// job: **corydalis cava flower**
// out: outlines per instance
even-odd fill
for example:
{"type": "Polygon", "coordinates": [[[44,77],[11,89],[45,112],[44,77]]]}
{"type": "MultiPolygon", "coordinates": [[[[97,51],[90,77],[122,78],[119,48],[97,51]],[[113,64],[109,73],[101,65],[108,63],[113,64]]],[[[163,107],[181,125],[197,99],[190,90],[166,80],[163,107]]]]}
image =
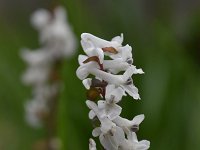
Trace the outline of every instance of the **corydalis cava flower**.
{"type": "MultiPolygon", "coordinates": [[[[87,90],[87,99],[86,104],[90,110],[89,117],[93,122],[98,121],[101,125],[94,127],[96,128],[92,131],[92,135],[99,138],[102,145],[106,150],[146,150],[150,147],[150,142],[146,140],[138,141],[137,137],[135,132],[139,130],[139,125],[144,119],[144,115],[140,115],[136,116],[131,120],[126,119],[121,117],[122,108],[118,104],[122,99],[123,96],[130,95],[134,99],[140,99],[138,92],[138,90],[133,83],[132,76],[134,74],[141,74],[143,73],[142,69],[138,69],[133,65],[132,50],[131,46],[127,45],[123,46],[122,44],[123,40],[123,35],[115,37],[110,41],[103,40],[91,34],[87,33],[83,33],[81,36],[81,44],[86,55],[79,55],[78,61],[80,65],[77,70],[76,73],[79,79],[81,79],[83,84],[87,90]],[[89,75],[93,75],[93,78],[88,78],[89,75]],[[100,98],[97,102],[95,101],[100,98]],[[121,74],[119,73],[124,72],[121,74]]],[[[90,139],[89,150],[96,150],[96,145],[93,139],[90,139]]]]}
{"type": "Polygon", "coordinates": [[[52,13],[44,9],[41,9],[34,12],[31,18],[31,22],[33,26],[39,33],[39,40],[41,47],[35,50],[24,49],[21,51],[21,55],[24,61],[27,63],[28,67],[23,75],[22,79],[25,84],[31,86],[33,89],[33,98],[25,104],[26,115],[26,119],[29,124],[34,127],[40,127],[47,119],[51,114],[51,106],[55,104],[56,98],[59,94],[61,82],[59,78],[59,71],[61,64],[64,59],[73,55],[75,51],[76,47],[76,41],[75,36],[66,18],[67,18],[65,9],[62,7],[56,7],[52,13]]]}

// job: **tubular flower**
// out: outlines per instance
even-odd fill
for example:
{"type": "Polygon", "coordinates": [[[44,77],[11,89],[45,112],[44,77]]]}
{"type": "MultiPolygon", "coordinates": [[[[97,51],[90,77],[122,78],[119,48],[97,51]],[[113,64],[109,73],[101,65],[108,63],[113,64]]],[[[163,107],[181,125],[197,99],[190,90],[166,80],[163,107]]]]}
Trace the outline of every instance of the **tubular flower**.
{"type": "MultiPolygon", "coordinates": [[[[143,74],[142,69],[138,69],[133,65],[132,50],[131,46],[127,45],[123,46],[122,44],[123,40],[123,35],[115,37],[110,41],[105,40],[88,33],[83,33],[81,36],[81,44],[86,55],[79,55],[78,60],[80,65],[76,72],[77,76],[82,82],[84,86],[87,90],[87,99],[86,104],[90,110],[89,113],[89,117],[93,122],[98,121],[99,125],[96,126],[92,132],[93,137],[99,137],[100,142],[105,150],[147,150],[150,146],[150,142],[145,140],[139,142],[137,139],[136,133],[139,129],[139,125],[144,119],[144,115],[139,115],[130,120],[121,117],[122,108],[118,104],[122,99],[123,96],[129,95],[134,99],[138,100],[140,97],[138,93],[138,90],[133,83],[132,74],[143,74]]],[[[92,148],[96,149],[96,145],[94,141],[90,139],[89,149],[92,150],[92,148]]]]}

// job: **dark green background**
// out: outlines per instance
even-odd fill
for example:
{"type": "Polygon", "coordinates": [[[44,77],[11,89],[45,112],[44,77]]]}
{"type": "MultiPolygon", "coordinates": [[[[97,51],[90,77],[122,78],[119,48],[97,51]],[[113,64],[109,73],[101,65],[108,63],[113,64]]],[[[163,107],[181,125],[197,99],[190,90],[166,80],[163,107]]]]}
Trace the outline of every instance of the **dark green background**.
{"type": "MultiPolygon", "coordinates": [[[[133,100],[129,97],[124,98],[124,100],[121,104],[123,108],[123,116],[130,119],[138,114],[144,113],[146,117],[141,126],[138,136],[139,139],[147,139],[151,141],[151,150],[200,150],[200,39],[200,2],[197,0],[186,1],[188,0],[128,0],[64,0],[60,3],[67,8],[68,14],[68,18],[72,25],[79,41],[82,32],[88,32],[108,40],[117,35],[124,33],[125,40],[123,44],[130,44],[133,48],[134,64],[145,71],[145,75],[135,75],[133,78],[134,82],[139,89],[142,100],[138,101],[133,100]]],[[[26,67],[19,55],[19,50],[24,47],[35,48],[39,47],[38,42],[38,34],[30,25],[29,18],[32,12],[38,8],[50,8],[53,2],[45,0],[1,0],[0,3],[0,150],[31,150],[31,144],[45,136],[45,131],[42,129],[37,130],[30,127],[24,122],[24,111],[23,107],[24,103],[30,96],[31,89],[23,86],[20,79],[22,74],[26,67]]],[[[59,128],[59,135],[63,141],[63,150],[88,150],[88,140],[91,136],[92,126],[88,117],[88,109],[85,104],[85,90],[80,80],[77,79],[75,72],[78,66],[77,59],[78,54],[83,53],[80,45],[77,52],[73,59],[67,60],[63,66],[62,76],[64,80],[64,89],[60,99],[58,120],[59,128]]]]}

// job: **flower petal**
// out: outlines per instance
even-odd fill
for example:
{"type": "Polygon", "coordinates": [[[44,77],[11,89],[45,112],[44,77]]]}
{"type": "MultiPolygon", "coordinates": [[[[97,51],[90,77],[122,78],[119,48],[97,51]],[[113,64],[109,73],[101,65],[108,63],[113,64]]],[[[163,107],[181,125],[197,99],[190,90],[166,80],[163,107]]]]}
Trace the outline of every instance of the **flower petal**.
{"type": "Polygon", "coordinates": [[[107,41],[103,39],[97,37],[89,33],[82,33],[81,35],[81,39],[86,42],[90,42],[94,44],[94,46],[99,48],[110,47],[117,47],[121,45],[117,42],[115,41],[112,42],[108,41],[107,41]]]}
{"type": "Polygon", "coordinates": [[[94,111],[92,110],[90,110],[89,113],[89,119],[94,119],[94,118],[96,115],[94,111]]]}
{"type": "Polygon", "coordinates": [[[122,59],[117,59],[113,60],[104,60],[103,65],[105,70],[107,70],[113,73],[114,74],[116,74],[120,72],[120,71],[124,71],[128,69],[130,67],[130,63],[129,65],[126,61],[125,63],[122,59]]]}
{"type": "Polygon", "coordinates": [[[79,55],[78,58],[79,65],[84,65],[84,63],[83,62],[89,57],[85,55],[79,55]]]}
{"type": "Polygon", "coordinates": [[[99,119],[101,123],[101,131],[105,134],[107,134],[112,128],[116,126],[109,118],[105,116],[106,117],[99,118],[99,119]]]}
{"type": "Polygon", "coordinates": [[[137,150],[145,150],[149,149],[150,145],[150,142],[146,140],[141,140],[143,141],[139,141],[139,143],[135,146],[137,150]]]}
{"type": "Polygon", "coordinates": [[[105,97],[107,102],[110,103],[117,103],[121,100],[123,95],[124,95],[124,91],[121,87],[117,87],[117,89],[114,85],[110,84],[106,87],[106,93],[105,97]]]}
{"type": "Polygon", "coordinates": [[[31,20],[31,22],[34,27],[38,29],[42,29],[45,25],[47,25],[50,20],[51,16],[49,12],[44,9],[41,9],[37,11],[32,15],[31,20]]]}
{"type": "Polygon", "coordinates": [[[145,117],[144,114],[140,114],[142,115],[138,115],[133,118],[132,123],[134,125],[138,125],[143,121],[145,117]]]}
{"type": "Polygon", "coordinates": [[[108,105],[107,110],[107,114],[110,120],[113,120],[121,114],[122,108],[119,106],[115,104],[111,104],[108,105]],[[109,105],[110,105],[112,106],[109,107],[109,105]]]}
{"type": "Polygon", "coordinates": [[[117,150],[117,146],[111,143],[113,142],[110,142],[109,135],[106,135],[102,134],[99,136],[100,142],[103,146],[105,148],[103,149],[110,150],[117,150]]]}
{"type": "Polygon", "coordinates": [[[89,150],[96,150],[96,144],[94,140],[90,138],[89,141],[89,150]]]}
{"type": "Polygon", "coordinates": [[[93,129],[92,134],[95,138],[96,137],[101,136],[99,135],[103,132],[101,132],[101,128],[99,127],[95,127],[97,128],[93,129]]]}
{"type": "Polygon", "coordinates": [[[141,98],[140,97],[138,93],[138,89],[132,84],[130,85],[121,85],[122,88],[131,96],[135,99],[137,100],[141,98]]]}
{"type": "Polygon", "coordinates": [[[86,78],[88,79],[84,79],[82,82],[84,86],[87,90],[89,90],[91,85],[92,79],[90,78],[86,78]]]}
{"type": "Polygon", "coordinates": [[[121,33],[121,36],[117,36],[111,39],[113,40],[110,41],[114,41],[120,44],[122,44],[123,40],[124,40],[123,33],[121,33]]]}
{"type": "Polygon", "coordinates": [[[93,102],[89,100],[88,101],[87,99],[86,104],[88,107],[89,108],[94,111],[94,112],[97,116],[98,112],[98,108],[96,104],[96,103],[93,102]]]}

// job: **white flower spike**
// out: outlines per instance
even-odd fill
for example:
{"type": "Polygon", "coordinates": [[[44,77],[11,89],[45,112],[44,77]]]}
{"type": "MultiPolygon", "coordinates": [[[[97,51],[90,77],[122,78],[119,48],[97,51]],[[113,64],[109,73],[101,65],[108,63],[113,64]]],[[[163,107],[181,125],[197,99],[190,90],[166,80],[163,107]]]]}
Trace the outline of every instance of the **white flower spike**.
{"type": "MultiPolygon", "coordinates": [[[[44,147],[43,149],[48,149],[59,150],[61,147],[61,141],[57,138],[56,127],[57,114],[59,96],[62,86],[62,82],[60,76],[60,70],[64,60],[70,57],[75,53],[76,46],[76,41],[75,36],[67,20],[66,12],[64,8],[59,6],[54,9],[55,10],[50,11],[43,9],[38,10],[33,14],[31,18],[31,22],[33,26],[39,33],[39,40],[41,47],[35,50],[23,49],[21,52],[21,56],[23,60],[27,63],[28,67],[22,77],[22,81],[27,85],[32,86],[32,99],[25,103],[25,118],[29,125],[36,128],[45,127],[47,132],[44,147]]],[[[84,82],[86,86],[90,86],[88,79],[88,83],[84,82]]],[[[94,147],[90,149],[95,150],[94,147]]]]}
{"type": "Polygon", "coordinates": [[[49,101],[52,101],[52,97],[55,97],[59,91],[60,87],[60,82],[56,75],[56,68],[66,57],[70,57],[75,51],[76,45],[76,41],[75,36],[72,31],[71,28],[66,19],[66,12],[63,7],[56,7],[54,11],[50,12],[44,9],[41,9],[32,14],[31,21],[34,28],[39,32],[41,48],[34,50],[24,49],[21,51],[21,55],[22,59],[26,62],[29,68],[25,72],[22,77],[22,81],[27,85],[32,86],[33,90],[33,100],[27,102],[25,106],[26,113],[26,119],[31,126],[37,127],[42,126],[42,116],[45,112],[49,111],[48,105],[49,101]]]}
{"type": "MultiPolygon", "coordinates": [[[[139,125],[144,119],[144,115],[139,115],[130,120],[121,117],[122,108],[118,104],[122,99],[123,96],[130,95],[134,99],[140,99],[137,88],[133,85],[132,75],[137,74],[143,74],[142,69],[137,69],[133,64],[132,51],[132,47],[128,45],[122,46],[123,39],[123,35],[115,37],[110,41],[105,40],[88,33],[83,33],[81,36],[81,44],[86,55],[79,55],[78,60],[80,65],[76,72],[78,78],[80,79],[87,90],[87,99],[86,104],[90,110],[89,114],[89,118],[94,122],[101,123],[96,126],[92,132],[93,137],[99,137],[100,142],[105,150],[147,150],[150,146],[150,142],[145,140],[139,142],[137,139],[136,133],[139,129],[139,125]],[[93,77],[88,78],[91,74],[93,77]],[[111,58],[105,60],[106,57],[111,58]],[[121,74],[119,73],[124,72],[121,74]]],[[[96,150],[96,145],[94,140],[90,139],[89,150],[96,150]]]]}

